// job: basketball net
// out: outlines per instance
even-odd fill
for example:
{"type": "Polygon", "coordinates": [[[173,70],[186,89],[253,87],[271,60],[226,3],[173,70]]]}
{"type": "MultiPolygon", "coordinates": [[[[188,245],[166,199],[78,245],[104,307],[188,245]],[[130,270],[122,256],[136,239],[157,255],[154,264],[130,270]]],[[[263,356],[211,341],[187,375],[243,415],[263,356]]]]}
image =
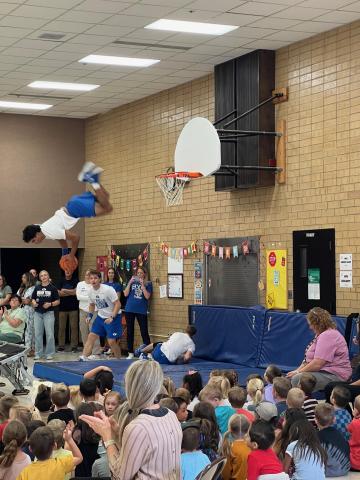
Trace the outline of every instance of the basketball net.
{"type": "Polygon", "coordinates": [[[160,175],[156,177],[157,183],[165,199],[167,207],[172,206],[179,205],[183,203],[183,191],[186,183],[188,182],[189,178],[185,176],[166,176],[160,175]]]}

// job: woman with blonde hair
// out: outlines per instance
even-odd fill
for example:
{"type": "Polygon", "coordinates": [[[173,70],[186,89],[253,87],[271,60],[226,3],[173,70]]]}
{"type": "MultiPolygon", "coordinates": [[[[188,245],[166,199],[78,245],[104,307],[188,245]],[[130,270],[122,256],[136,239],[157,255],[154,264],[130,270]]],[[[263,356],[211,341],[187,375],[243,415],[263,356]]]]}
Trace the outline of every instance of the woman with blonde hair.
{"type": "Polygon", "coordinates": [[[155,398],[162,388],[163,382],[163,371],[156,361],[144,362],[139,361],[132,364],[128,369],[125,375],[125,391],[127,400],[118,408],[114,416],[110,418],[106,416],[104,412],[97,412],[96,417],[81,415],[80,419],[86,422],[97,433],[101,436],[107,452],[113,480],[159,480],[178,480],[180,476],[180,462],[182,431],[176,415],[171,411],[154,403],[155,398]]]}
{"type": "Polygon", "coordinates": [[[329,382],[346,381],[351,377],[352,371],[349,357],[349,353],[345,338],[336,328],[336,324],[333,320],[329,312],[319,307],[315,307],[308,312],[307,319],[309,327],[313,332],[315,336],[306,349],[304,359],[300,366],[295,370],[288,373],[286,377],[290,378],[293,386],[297,386],[300,380],[302,372],[311,372],[316,379],[316,383],[314,391],[323,390],[329,382]]]}
{"type": "Polygon", "coordinates": [[[255,411],[256,406],[264,400],[264,385],[263,381],[258,378],[251,378],[248,382],[246,387],[247,393],[251,400],[245,403],[244,408],[250,411],[255,411]]]}

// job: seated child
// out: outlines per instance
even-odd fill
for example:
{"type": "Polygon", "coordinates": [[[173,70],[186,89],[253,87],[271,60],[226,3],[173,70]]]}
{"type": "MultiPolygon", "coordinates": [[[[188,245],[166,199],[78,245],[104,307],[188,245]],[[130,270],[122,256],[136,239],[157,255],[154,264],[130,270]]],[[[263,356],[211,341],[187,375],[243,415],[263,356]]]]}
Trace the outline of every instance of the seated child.
{"type": "Polygon", "coordinates": [[[265,421],[269,423],[275,428],[276,428],[278,422],[278,418],[277,409],[275,405],[272,402],[264,401],[259,403],[255,409],[255,419],[260,419],[265,421]]]}
{"type": "Polygon", "coordinates": [[[188,371],[190,372],[183,377],[183,388],[185,388],[189,391],[191,400],[190,404],[188,406],[188,411],[192,412],[195,406],[199,401],[199,394],[203,387],[202,377],[200,373],[196,371],[188,371]]]}
{"type": "Polygon", "coordinates": [[[305,394],[300,388],[294,387],[289,390],[287,397],[286,404],[287,402],[287,408],[303,408],[304,401],[305,399],[305,394]]]}
{"type": "Polygon", "coordinates": [[[301,409],[288,408],[290,409],[285,410],[284,415],[282,427],[281,431],[277,437],[273,448],[275,452],[281,461],[283,461],[285,457],[286,448],[290,442],[289,439],[289,431],[292,425],[299,420],[306,420],[305,412],[301,409]]]}
{"type": "Polygon", "coordinates": [[[351,469],[356,471],[360,471],[360,394],[354,399],[354,407],[353,412],[354,418],[348,426],[347,428],[350,435],[349,445],[350,447],[350,455],[351,469]]]}
{"type": "Polygon", "coordinates": [[[234,387],[229,390],[228,395],[228,399],[231,406],[236,412],[238,414],[244,415],[248,420],[251,424],[254,420],[254,414],[249,411],[243,408],[246,401],[247,393],[244,388],[238,387],[234,387]]]}
{"type": "Polygon", "coordinates": [[[189,405],[191,400],[190,394],[188,390],[184,388],[176,388],[175,393],[173,396],[173,397],[177,397],[181,398],[185,401],[187,405],[189,405]]]}
{"type": "Polygon", "coordinates": [[[102,442],[100,442],[99,445],[97,453],[98,453],[99,458],[97,458],[94,462],[92,466],[92,471],[91,475],[92,477],[101,478],[111,477],[110,469],[109,464],[106,448],[104,446],[102,442]]]}
{"type": "Polygon", "coordinates": [[[351,393],[346,387],[341,385],[336,385],[332,391],[330,398],[330,403],[334,406],[335,410],[335,421],[334,426],[344,437],[348,441],[350,437],[347,427],[352,420],[351,414],[345,409],[349,404],[351,400],[351,393]]]}
{"type": "Polygon", "coordinates": [[[189,427],[183,430],[181,461],[182,480],[194,480],[197,475],[210,463],[209,458],[199,449],[200,443],[200,432],[198,428],[193,427],[189,427]]]}
{"type": "Polygon", "coordinates": [[[37,428],[45,426],[44,422],[40,420],[32,420],[26,428],[27,432],[27,439],[22,448],[22,451],[28,455],[30,456],[31,461],[35,461],[35,456],[31,450],[30,451],[29,441],[28,441],[31,435],[37,428]]]}
{"type": "Polygon", "coordinates": [[[187,420],[188,416],[187,405],[186,401],[182,398],[178,397],[173,397],[173,399],[176,403],[178,407],[176,414],[177,418],[178,418],[179,422],[184,422],[187,420]]]}
{"type": "Polygon", "coordinates": [[[263,381],[257,378],[251,378],[247,383],[247,388],[246,386],[248,397],[251,399],[243,405],[245,409],[250,411],[254,411],[256,407],[264,398],[264,385],[263,381]]]}
{"type": "Polygon", "coordinates": [[[293,461],[295,469],[295,473],[291,478],[295,480],[307,480],[312,479],[321,480],[325,480],[325,475],[326,453],[321,444],[316,431],[306,419],[295,422],[291,427],[289,433],[289,444],[286,449],[284,464],[284,469],[287,473],[293,461]]]}
{"type": "Polygon", "coordinates": [[[224,435],[222,446],[222,455],[228,458],[221,476],[223,480],[247,480],[247,458],[251,451],[246,442],[245,437],[249,429],[250,423],[244,415],[235,414],[230,418],[228,431],[224,435]]]}
{"type": "Polygon", "coordinates": [[[231,387],[230,382],[225,376],[219,375],[218,376],[212,375],[209,379],[209,380],[207,385],[212,386],[220,390],[225,403],[223,404],[230,406],[230,404],[228,400],[228,393],[231,387]]]}
{"type": "Polygon", "coordinates": [[[64,480],[65,475],[73,471],[75,467],[82,462],[82,456],[77,446],[72,438],[71,428],[67,428],[64,433],[64,440],[66,441],[68,448],[72,453],[72,457],[55,458],[51,458],[55,445],[53,432],[47,426],[37,428],[31,435],[29,441],[31,449],[35,456],[37,461],[25,467],[17,478],[17,480],[37,480],[41,479],[64,480]]]}
{"type": "Polygon", "coordinates": [[[195,350],[195,346],[193,338],[196,333],[196,328],[192,325],[188,325],[185,333],[181,332],[176,332],[172,334],[166,342],[153,343],[148,345],[141,349],[141,353],[144,355],[152,354],[152,358],[161,364],[170,364],[185,363],[189,362],[195,350]]]}
{"type": "Polygon", "coordinates": [[[52,405],[51,396],[51,388],[44,384],[40,384],[38,387],[38,391],[36,396],[34,405],[39,412],[41,420],[46,423],[51,412],[52,405]]]}
{"type": "Polygon", "coordinates": [[[235,413],[234,409],[226,404],[223,397],[221,390],[211,385],[207,385],[200,393],[200,400],[205,401],[211,404],[215,409],[215,413],[218,426],[221,433],[224,434],[227,430],[229,418],[235,413]]]}
{"type": "Polygon", "coordinates": [[[222,376],[228,379],[230,383],[230,388],[232,388],[236,386],[240,386],[238,385],[238,381],[239,381],[237,372],[233,369],[229,369],[228,371],[227,369],[221,371],[221,376],[222,376]]]}
{"type": "Polygon", "coordinates": [[[104,402],[104,396],[107,392],[111,391],[113,387],[114,381],[113,373],[110,367],[104,366],[98,366],[84,374],[84,379],[91,379],[95,380],[96,388],[95,401],[99,402],[102,405],[104,402]]]}
{"type": "Polygon", "coordinates": [[[1,397],[0,400],[0,442],[2,439],[2,435],[4,430],[6,426],[9,422],[9,416],[11,407],[19,403],[19,401],[16,397],[8,395],[1,397]]]}
{"type": "Polygon", "coordinates": [[[248,445],[251,451],[248,457],[248,467],[247,480],[258,480],[259,477],[269,475],[274,480],[284,480],[290,478],[284,472],[282,464],[274,452],[271,448],[275,440],[275,432],[273,427],[269,423],[262,420],[255,420],[252,424],[249,431],[248,445]]]}
{"type": "Polygon", "coordinates": [[[10,409],[9,416],[9,420],[19,420],[27,428],[30,423],[32,420],[33,412],[28,407],[21,405],[15,405],[10,409]]]}
{"type": "Polygon", "coordinates": [[[267,383],[267,384],[264,389],[264,400],[269,401],[273,403],[275,403],[275,401],[273,395],[273,382],[274,378],[283,376],[282,375],[282,373],[280,369],[275,365],[269,365],[266,370],[264,374],[264,378],[267,383]]]}
{"type": "Polygon", "coordinates": [[[94,413],[99,410],[99,405],[94,402],[84,402],[76,409],[76,425],[73,432],[73,437],[78,446],[83,458],[82,463],[76,466],[75,473],[75,477],[90,477],[93,464],[97,457],[97,451],[100,438],[89,425],[79,418],[82,414],[94,416],[94,413]]]}
{"type": "Polygon", "coordinates": [[[325,471],[326,477],[338,477],[347,475],[350,468],[350,448],[348,443],[344,438],[339,431],[334,428],[335,413],[333,406],[327,403],[321,403],[315,407],[315,420],[319,431],[317,432],[322,446],[327,454],[327,459],[325,467],[325,471]]]}
{"type": "Polygon", "coordinates": [[[176,414],[177,414],[179,408],[177,402],[173,399],[175,398],[167,397],[166,398],[162,398],[159,402],[160,407],[164,407],[172,411],[176,414]]]}
{"type": "Polygon", "coordinates": [[[114,391],[110,391],[105,394],[104,405],[104,409],[106,416],[110,417],[114,414],[117,409],[124,401],[124,400],[118,392],[114,391]]]}
{"type": "Polygon", "coordinates": [[[304,392],[305,396],[304,404],[303,405],[303,409],[307,418],[312,425],[316,427],[315,416],[315,409],[318,404],[317,399],[311,397],[314,390],[316,383],[316,378],[312,374],[308,372],[301,373],[301,375],[298,387],[304,392]]]}
{"type": "Polygon", "coordinates": [[[200,447],[202,452],[206,454],[211,462],[215,460],[218,456],[218,450],[221,439],[221,436],[217,422],[214,407],[209,403],[201,400],[194,408],[192,422],[199,420],[201,437],[200,438],[200,447]]]}
{"type": "Polygon", "coordinates": [[[3,480],[16,480],[16,479],[24,468],[31,463],[30,457],[21,450],[26,440],[27,432],[25,426],[18,420],[11,420],[7,425],[3,433],[3,442],[5,447],[3,452],[0,456],[0,478],[3,480]]]}
{"type": "Polygon", "coordinates": [[[50,413],[48,417],[48,422],[56,419],[64,421],[66,426],[70,421],[75,421],[74,415],[74,411],[70,408],[68,406],[70,399],[70,391],[69,387],[62,383],[57,384],[53,384],[51,388],[51,400],[55,407],[54,412],[50,413]]]}
{"type": "Polygon", "coordinates": [[[291,383],[289,379],[285,377],[277,377],[273,379],[273,395],[278,412],[279,418],[283,412],[287,409],[286,401],[288,393],[291,388],[291,383]]]}
{"type": "Polygon", "coordinates": [[[175,392],[176,388],[174,383],[171,377],[164,377],[163,384],[163,385],[166,390],[167,394],[171,397],[175,396],[175,392]]]}
{"type": "MultiPolygon", "coordinates": [[[[71,451],[64,449],[64,439],[63,437],[66,426],[65,422],[59,419],[56,419],[49,421],[47,425],[53,433],[55,446],[54,447],[51,458],[57,458],[72,457],[71,451]]],[[[65,480],[69,480],[72,474],[68,473],[65,476],[65,480]]]]}

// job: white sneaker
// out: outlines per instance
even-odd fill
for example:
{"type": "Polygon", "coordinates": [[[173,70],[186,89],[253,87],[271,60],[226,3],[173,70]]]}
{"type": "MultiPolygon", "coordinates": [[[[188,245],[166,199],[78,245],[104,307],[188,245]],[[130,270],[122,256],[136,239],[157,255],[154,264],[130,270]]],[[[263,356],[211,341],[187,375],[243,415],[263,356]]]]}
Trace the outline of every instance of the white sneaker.
{"type": "Polygon", "coordinates": [[[101,360],[101,357],[102,356],[93,354],[88,357],[86,358],[89,360],[101,360]]]}
{"type": "Polygon", "coordinates": [[[79,361],[89,361],[89,357],[88,357],[84,355],[80,355],[79,357],[79,361]]]}
{"type": "Polygon", "coordinates": [[[133,359],[134,357],[134,353],[129,353],[126,359],[133,359]]]}
{"type": "Polygon", "coordinates": [[[49,356],[46,356],[46,360],[52,360],[55,358],[51,355],[47,355],[49,356]]]}

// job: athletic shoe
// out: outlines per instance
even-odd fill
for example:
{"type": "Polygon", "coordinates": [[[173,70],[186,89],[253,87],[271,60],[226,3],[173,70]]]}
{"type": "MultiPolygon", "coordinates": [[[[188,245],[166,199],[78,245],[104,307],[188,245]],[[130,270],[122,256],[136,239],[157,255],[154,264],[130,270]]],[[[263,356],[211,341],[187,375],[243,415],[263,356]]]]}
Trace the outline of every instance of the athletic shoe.
{"type": "Polygon", "coordinates": [[[146,344],[142,344],[141,346],[137,348],[134,352],[134,356],[138,358],[141,355],[142,351],[146,346],[146,344]]]}
{"type": "Polygon", "coordinates": [[[51,355],[47,355],[49,356],[46,356],[46,360],[52,360],[55,358],[51,355]]]}
{"type": "Polygon", "coordinates": [[[57,349],[58,352],[64,352],[65,350],[66,349],[62,346],[59,346],[57,349]]]}
{"type": "Polygon", "coordinates": [[[78,180],[85,183],[89,183],[95,188],[99,188],[100,182],[100,175],[103,171],[104,170],[100,167],[96,166],[93,162],[86,162],[78,176],[78,180]]]}
{"type": "Polygon", "coordinates": [[[134,357],[134,353],[129,353],[126,359],[133,359],[134,357]]]}
{"type": "Polygon", "coordinates": [[[79,357],[79,361],[89,361],[89,357],[88,357],[84,355],[80,355],[79,357]]]}
{"type": "Polygon", "coordinates": [[[87,356],[88,360],[100,360],[103,358],[99,355],[95,355],[94,354],[90,355],[88,358],[87,356]]]}
{"type": "Polygon", "coordinates": [[[139,357],[140,360],[149,360],[149,358],[147,354],[141,353],[139,357]]]}

